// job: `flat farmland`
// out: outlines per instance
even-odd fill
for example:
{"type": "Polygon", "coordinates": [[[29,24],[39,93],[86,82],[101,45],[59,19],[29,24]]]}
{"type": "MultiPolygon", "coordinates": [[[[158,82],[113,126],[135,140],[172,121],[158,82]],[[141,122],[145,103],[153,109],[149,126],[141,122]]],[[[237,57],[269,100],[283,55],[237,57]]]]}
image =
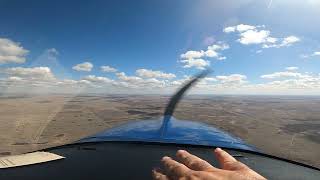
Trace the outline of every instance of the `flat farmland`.
{"type": "MultiPolygon", "coordinates": [[[[66,144],[115,126],[131,121],[161,118],[164,109],[170,97],[154,95],[79,95],[75,96],[65,95],[45,95],[40,96],[20,96],[0,97],[0,156],[23,153],[30,151],[66,144]]],[[[201,96],[190,95],[184,98],[179,104],[174,114],[175,118],[203,122],[221,129],[242,139],[266,153],[320,167],[320,97],[311,96],[201,96]]]]}

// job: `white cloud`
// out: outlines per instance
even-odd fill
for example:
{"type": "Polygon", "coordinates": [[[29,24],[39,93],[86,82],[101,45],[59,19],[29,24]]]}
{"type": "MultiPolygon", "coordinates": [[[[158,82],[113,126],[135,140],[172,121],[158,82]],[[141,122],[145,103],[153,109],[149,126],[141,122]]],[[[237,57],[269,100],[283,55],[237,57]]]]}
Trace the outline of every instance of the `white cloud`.
{"type": "Polygon", "coordinates": [[[229,49],[229,45],[225,43],[221,42],[216,43],[218,44],[214,44],[210,46],[209,45],[207,49],[210,50],[216,51],[220,50],[224,50],[229,49]]]}
{"type": "Polygon", "coordinates": [[[58,77],[72,77],[72,75],[69,69],[68,69],[63,65],[59,59],[59,54],[60,54],[57,49],[53,48],[47,48],[49,49],[44,49],[38,56],[33,59],[31,66],[34,67],[47,67],[49,68],[56,73],[57,73],[58,77]]]}
{"type": "Polygon", "coordinates": [[[238,31],[238,32],[242,32],[255,29],[257,28],[254,26],[242,24],[239,24],[239,25],[227,27],[223,29],[223,32],[228,33],[238,31]]]}
{"type": "Polygon", "coordinates": [[[54,80],[55,78],[53,74],[50,69],[51,68],[45,67],[39,67],[27,68],[19,67],[15,67],[13,68],[9,68],[5,70],[5,73],[10,76],[17,77],[19,77],[20,79],[24,79],[41,80],[54,80]]]}
{"type": "Polygon", "coordinates": [[[244,24],[240,24],[236,26],[237,31],[242,32],[255,29],[257,28],[254,26],[244,24]]]}
{"type": "Polygon", "coordinates": [[[266,42],[271,43],[275,43],[279,40],[277,38],[271,37],[267,37],[266,40],[266,42]]]}
{"type": "Polygon", "coordinates": [[[286,70],[291,71],[295,71],[299,69],[300,68],[296,67],[290,66],[292,67],[286,67],[286,70]]]}
{"type": "Polygon", "coordinates": [[[207,81],[213,81],[213,82],[217,81],[217,79],[213,77],[205,77],[204,80],[207,81]]]}
{"type": "Polygon", "coordinates": [[[161,71],[156,71],[145,69],[138,69],[137,71],[136,69],[136,74],[141,77],[146,78],[156,78],[171,79],[176,77],[175,74],[169,73],[165,73],[161,71]]]}
{"type": "Polygon", "coordinates": [[[248,45],[251,44],[259,44],[267,42],[267,40],[270,34],[270,31],[262,30],[261,31],[255,30],[249,30],[240,34],[240,39],[237,40],[242,44],[248,45]]]}
{"type": "Polygon", "coordinates": [[[202,51],[196,51],[190,50],[192,51],[188,51],[185,53],[180,55],[181,58],[184,59],[195,59],[203,57],[205,54],[205,52],[201,50],[202,51]]]}
{"type": "Polygon", "coordinates": [[[194,50],[187,51],[186,53],[180,55],[181,60],[179,61],[184,64],[183,67],[185,68],[189,68],[194,67],[198,69],[203,69],[208,66],[210,65],[210,61],[203,59],[206,58],[215,58],[218,60],[222,60],[226,59],[226,57],[221,55],[220,51],[222,51],[228,49],[229,49],[229,45],[223,42],[218,42],[215,44],[211,45],[207,47],[207,50],[194,51],[194,50]]]}
{"type": "Polygon", "coordinates": [[[294,36],[289,36],[282,38],[277,38],[270,36],[271,32],[265,29],[264,30],[265,26],[256,26],[241,24],[239,24],[239,25],[227,27],[222,30],[226,33],[237,32],[239,37],[238,42],[245,45],[257,44],[261,44],[262,48],[270,48],[274,47],[275,48],[286,47],[290,46],[295,43],[299,42],[300,40],[298,37],[294,36]]]}
{"type": "MultiPolygon", "coordinates": [[[[3,71],[4,75],[7,77],[6,80],[2,81],[3,84],[4,82],[4,86],[1,85],[1,79],[0,82],[0,90],[1,88],[3,93],[22,93],[26,94],[31,93],[48,92],[47,89],[56,85],[57,81],[58,81],[54,75],[49,67],[33,67],[29,68],[19,67],[15,67],[11,68],[8,68],[3,71]]],[[[54,92],[56,91],[51,91],[54,92]]]]}
{"type": "Polygon", "coordinates": [[[115,68],[108,66],[101,66],[100,68],[102,72],[116,72],[119,71],[115,68]]]}
{"type": "Polygon", "coordinates": [[[232,75],[224,76],[216,76],[216,78],[214,78],[222,83],[227,84],[225,83],[232,84],[241,84],[246,82],[247,77],[245,75],[239,74],[230,74],[232,75]]]}
{"type": "Polygon", "coordinates": [[[28,53],[29,51],[23,48],[20,44],[9,39],[4,38],[0,38],[0,64],[13,63],[23,63],[26,61],[26,57],[25,57],[28,53]]]}
{"type": "Polygon", "coordinates": [[[255,85],[252,85],[252,87],[258,87],[257,91],[258,90],[262,92],[259,93],[263,93],[264,91],[260,89],[265,89],[275,94],[283,94],[281,93],[288,94],[319,94],[320,92],[320,78],[319,74],[305,73],[284,71],[286,72],[275,72],[271,74],[261,76],[262,78],[271,79],[274,81],[272,81],[267,83],[255,85]],[[278,79],[277,80],[273,80],[274,79],[278,79]]]}
{"type": "Polygon", "coordinates": [[[159,80],[154,78],[150,78],[144,79],[140,77],[134,76],[128,76],[123,72],[116,73],[116,74],[119,80],[118,83],[118,85],[123,86],[130,88],[138,89],[142,90],[144,89],[161,88],[165,87],[167,83],[166,82],[168,81],[164,80],[159,80]]]}
{"type": "Polygon", "coordinates": [[[203,54],[207,57],[218,57],[218,53],[216,51],[209,49],[205,52],[204,53],[206,54],[203,54]]]}
{"type": "Polygon", "coordinates": [[[233,26],[229,26],[231,27],[227,27],[223,29],[223,32],[228,33],[235,32],[236,28],[233,26]]]}
{"type": "Polygon", "coordinates": [[[20,77],[14,76],[8,77],[8,80],[11,81],[20,81],[24,80],[20,77]]]}
{"type": "Polygon", "coordinates": [[[197,59],[205,57],[216,58],[222,57],[218,51],[220,51],[224,50],[229,49],[229,45],[225,43],[221,42],[216,42],[218,43],[208,46],[206,51],[200,50],[201,51],[196,51],[192,50],[188,51],[185,53],[180,55],[180,58],[183,59],[197,59]]]}
{"type": "Polygon", "coordinates": [[[218,51],[222,51],[230,48],[228,44],[221,42],[217,42],[219,43],[208,46],[206,51],[201,50],[199,51],[194,51],[192,50],[180,55],[180,58],[183,59],[197,59],[205,57],[210,57],[217,58],[221,57],[218,51]]]}
{"type": "Polygon", "coordinates": [[[275,72],[270,74],[262,75],[261,78],[268,79],[272,79],[287,78],[303,78],[310,77],[309,75],[298,73],[300,72],[283,71],[285,72],[275,72]]]}
{"type": "Polygon", "coordinates": [[[304,58],[309,58],[311,56],[306,54],[302,54],[301,53],[300,58],[306,59],[304,58]]]}
{"type": "Polygon", "coordinates": [[[128,76],[123,72],[119,72],[121,73],[116,73],[116,74],[118,78],[119,79],[123,81],[131,82],[143,80],[142,78],[134,76],[128,76]]]}
{"type": "Polygon", "coordinates": [[[283,41],[277,44],[270,42],[272,43],[267,44],[263,44],[263,46],[261,47],[265,48],[269,48],[273,47],[278,48],[283,47],[287,46],[286,47],[290,46],[295,43],[300,41],[300,39],[298,37],[294,36],[290,36],[286,37],[282,40],[283,41]]]}
{"type": "Polygon", "coordinates": [[[220,60],[225,60],[227,58],[225,56],[221,56],[216,59],[220,60]]]}
{"type": "Polygon", "coordinates": [[[84,62],[80,64],[78,64],[72,67],[73,70],[80,71],[85,71],[90,72],[92,70],[93,66],[93,64],[89,62],[84,62]]]}
{"type": "Polygon", "coordinates": [[[182,63],[184,63],[184,66],[182,67],[186,68],[190,68],[194,67],[198,69],[204,69],[209,66],[210,66],[210,62],[206,60],[200,59],[184,59],[186,60],[181,60],[182,63]]]}
{"type": "MultiPolygon", "coordinates": [[[[83,77],[78,80],[72,79],[58,79],[48,67],[34,67],[30,68],[17,67],[4,69],[0,78],[0,89],[2,93],[76,93],[80,92],[87,93],[127,93],[131,94],[140,93],[151,93],[155,94],[160,93],[173,93],[179,86],[183,85],[186,81],[190,80],[191,76],[187,75],[173,79],[168,78],[167,74],[162,71],[154,71],[145,69],[146,71],[137,70],[135,75],[131,76],[127,75],[123,72],[116,73],[117,78],[110,78],[94,75],[88,75],[83,77]]],[[[199,93],[230,94],[320,94],[320,78],[319,74],[298,72],[298,67],[291,66],[285,68],[286,70],[278,72],[262,75],[263,83],[250,83],[246,75],[242,74],[229,74],[206,77],[195,86],[190,93],[199,94],[199,93]]]]}
{"type": "Polygon", "coordinates": [[[294,36],[289,36],[285,38],[284,38],[282,42],[283,45],[281,46],[288,46],[292,45],[292,44],[300,41],[300,39],[298,37],[294,36]]]}
{"type": "Polygon", "coordinates": [[[316,56],[320,56],[320,51],[318,52],[314,52],[313,55],[316,56]]]}
{"type": "Polygon", "coordinates": [[[101,77],[93,75],[87,75],[89,76],[85,76],[85,77],[81,79],[86,80],[90,82],[100,83],[104,83],[113,82],[112,80],[106,77],[101,77]]]}
{"type": "Polygon", "coordinates": [[[221,55],[219,52],[220,51],[222,51],[230,48],[228,44],[221,42],[216,43],[218,44],[214,44],[212,45],[207,47],[207,50],[203,53],[205,53],[205,57],[214,58],[219,59],[217,60],[222,60],[226,59],[226,57],[221,55]]]}
{"type": "Polygon", "coordinates": [[[320,51],[316,51],[311,54],[301,54],[300,57],[303,58],[308,58],[316,56],[320,56],[320,51]]]}

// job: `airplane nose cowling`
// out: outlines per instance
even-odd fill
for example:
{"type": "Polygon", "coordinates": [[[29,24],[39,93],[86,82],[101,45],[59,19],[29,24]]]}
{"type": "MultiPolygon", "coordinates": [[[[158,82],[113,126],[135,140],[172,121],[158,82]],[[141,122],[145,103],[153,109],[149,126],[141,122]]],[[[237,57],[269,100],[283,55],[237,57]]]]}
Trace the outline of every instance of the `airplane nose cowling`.
{"type": "Polygon", "coordinates": [[[164,128],[162,118],[158,120],[150,120],[136,121],[124,124],[104,131],[95,135],[87,137],[78,141],[78,143],[88,142],[119,141],[131,141],[148,142],[169,143],[180,144],[199,145],[231,148],[247,150],[254,151],[258,151],[256,148],[250,145],[246,144],[243,140],[217,128],[211,126],[207,124],[193,121],[181,120],[176,119],[173,116],[166,124],[164,128]]]}

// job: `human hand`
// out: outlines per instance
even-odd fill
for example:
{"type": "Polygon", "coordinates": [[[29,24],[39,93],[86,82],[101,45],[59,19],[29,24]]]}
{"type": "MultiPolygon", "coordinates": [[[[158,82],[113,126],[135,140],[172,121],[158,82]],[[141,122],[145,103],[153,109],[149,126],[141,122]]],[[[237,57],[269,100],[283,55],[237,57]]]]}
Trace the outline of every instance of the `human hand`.
{"type": "Polygon", "coordinates": [[[184,150],[179,150],[176,155],[179,162],[176,161],[171,158],[166,156],[162,158],[162,163],[164,167],[163,171],[157,170],[152,170],[153,179],[158,180],[214,180],[267,180],[244,164],[238,161],[232,156],[225,151],[217,147],[214,152],[216,157],[220,163],[221,169],[215,167],[203,160],[198,157],[191,154],[184,150]]]}

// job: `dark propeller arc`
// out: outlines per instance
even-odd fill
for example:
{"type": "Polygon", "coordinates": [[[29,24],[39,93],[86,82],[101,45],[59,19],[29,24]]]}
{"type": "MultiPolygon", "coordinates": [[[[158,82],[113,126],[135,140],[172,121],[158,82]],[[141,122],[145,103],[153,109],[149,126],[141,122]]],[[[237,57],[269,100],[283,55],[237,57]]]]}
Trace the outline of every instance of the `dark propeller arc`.
{"type": "Polygon", "coordinates": [[[203,71],[202,72],[195,76],[186,84],[176,92],[174,96],[172,96],[166,108],[164,113],[164,117],[168,117],[172,116],[176,106],[183,96],[187,90],[193,86],[196,82],[208,75],[211,71],[212,70],[208,69],[203,71]]]}

